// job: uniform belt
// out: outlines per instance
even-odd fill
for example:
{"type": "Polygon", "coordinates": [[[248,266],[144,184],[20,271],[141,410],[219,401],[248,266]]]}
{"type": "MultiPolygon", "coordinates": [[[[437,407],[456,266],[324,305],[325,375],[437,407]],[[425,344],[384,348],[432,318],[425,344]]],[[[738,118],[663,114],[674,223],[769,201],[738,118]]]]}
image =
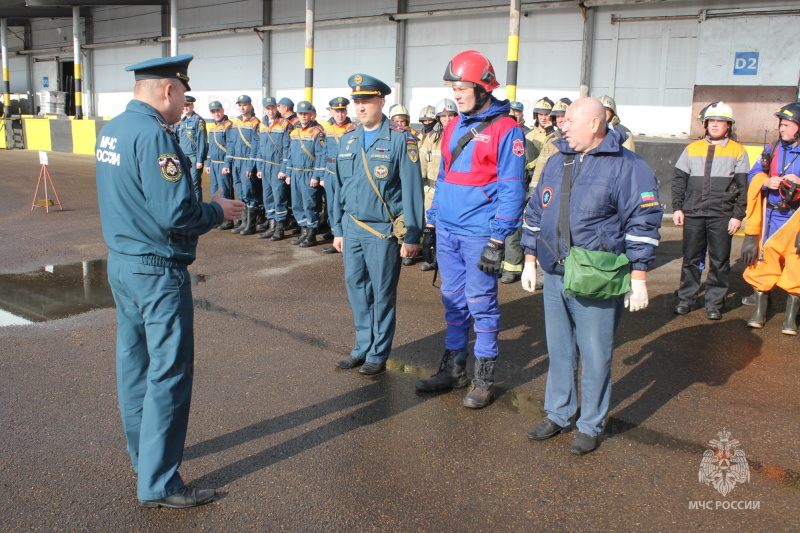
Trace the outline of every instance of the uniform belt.
{"type": "Polygon", "coordinates": [[[222,164],[225,162],[223,161],[218,161],[211,159],[210,161],[213,163],[222,164]]]}
{"type": "Polygon", "coordinates": [[[776,204],[770,203],[772,202],[767,202],[767,208],[783,213],[793,212],[797,210],[799,206],[788,206],[780,207],[776,204]]]}
{"type": "Polygon", "coordinates": [[[247,157],[243,157],[229,156],[233,159],[242,160],[251,160],[251,158],[247,157]]]}
{"type": "Polygon", "coordinates": [[[140,256],[142,264],[153,266],[157,266],[169,268],[182,269],[188,268],[189,263],[177,260],[164,258],[156,255],[143,255],[140,256]]]}

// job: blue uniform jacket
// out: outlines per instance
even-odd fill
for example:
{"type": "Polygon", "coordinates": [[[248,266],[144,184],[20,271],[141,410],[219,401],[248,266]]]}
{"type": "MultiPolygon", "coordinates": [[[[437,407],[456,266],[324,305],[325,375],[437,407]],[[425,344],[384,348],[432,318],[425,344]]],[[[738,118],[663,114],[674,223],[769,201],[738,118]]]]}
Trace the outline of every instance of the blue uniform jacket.
{"type": "Polygon", "coordinates": [[[209,231],[223,220],[223,210],[219,204],[198,202],[192,192],[189,160],[180,149],[178,140],[161,115],[151,105],[132,99],[124,112],[107,123],[100,132],[96,146],[96,177],[100,214],[104,239],[110,251],[131,256],[154,255],[187,263],[194,261],[198,236],[209,231]]]}
{"type": "Polygon", "coordinates": [[[448,124],[445,133],[450,132],[448,150],[442,145],[442,162],[439,170],[432,206],[427,212],[428,224],[441,225],[448,231],[455,234],[490,237],[501,241],[515,232],[521,224],[526,192],[525,179],[524,135],[513,119],[504,124],[504,119],[496,122],[470,141],[448,171],[455,174],[450,177],[444,173],[449,160],[449,156],[456,147],[459,139],[470,129],[478,125],[487,118],[500,114],[509,115],[510,105],[508,101],[500,101],[492,97],[491,105],[486,111],[474,116],[460,115],[448,124]],[[465,176],[476,176],[474,180],[470,179],[465,176]]]}
{"type": "Polygon", "coordinates": [[[224,163],[227,150],[227,138],[231,131],[232,123],[225,114],[220,122],[215,121],[208,127],[209,147],[207,157],[208,162],[224,163]]]}
{"type": "MultiPolygon", "coordinates": [[[[418,244],[423,220],[423,191],[417,143],[410,131],[391,121],[384,115],[380,125],[365,152],[367,167],[394,217],[404,214],[404,220],[408,231],[405,242],[418,244]]],[[[364,129],[360,124],[354,131],[346,133],[340,139],[340,149],[334,167],[333,179],[336,183],[337,194],[331,210],[335,236],[343,236],[342,219],[349,214],[384,234],[391,231],[389,216],[367,177],[362,152],[364,148],[364,129]]]]}
{"type": "Polygon", "coordinates": [[[208,143],[205,120],[196,113],[193,113],[191,117],[182,117],[178,127],[178,133],[181,148],[186,155],[194,162],[204,162],[206,158],[208,150],[208,143]]]}
{"type": "MultiPolygon", "coordinates": [[[[241,114],[232,121],[232,126],[227,134],[227,150],[225,162],[228,169],[232,169],[233,165],[233,159],[244,160],[249,160],[252,165],[252,169],[255,169],[255,161],[250,160],[252,147],[257,143],[257,131],[260,121],[254,114],[245,119],[241,114]]],[[[250,170],[249,164],[245,169],[250,170]]]]}
{"type": "Polygon", "coordinates": [[[315,121],[311,121],[306,128],[302,128],[299,123],[288,134],[289,139],[288,150],[284,150],[284,157],[281,171],[291,178],[299,178],[306,173],[311,173],[311,179],[324,180],[326,172],[326,158],[325,133],[323,127],[315,121]]]}
{"type": "Polygon", "coordinates": [[[657,178],[652,170],[641,157],[621,146],[628,136],[616,129],[609,129],[608,133],[599,145],[584,156],[582,161],[564,138],[554,142],[559,151],[549,158],[537,186],[527,205],[521,244],[526,254],[538,257],[544,271],[553,274],[563,274],[563,267],[558,261],[568,253],[565,238],[556,244],[560,205],[560,194],[566,154],[575,154],[569,207],[572,244],[586,249],[627,255],[634,270],[647,270],[647,266],[655,260],[655,251],[660,239],[659,229],[664,212],[658,200],[657,178]]]}
{"type": "MultiPolygon", "coordinates": [[[[772,162],[770,175],[785,175],[794,174],[800,176],[800,146],[779,142],[775,148],[775,154],[772,158],[772,162]],[[773,173],[773,169],[778,172],[773,173]]],[[[767,233],[766,237],[773,233],[795,214],[790,210],[784,211],[768,209],[767,233]]],[[[763,187],[762,190],[767,193],[767,201],[773,205],[782,201],[779,191],[763,187]]],[[[748,174],[748,185],[755,175],[763,171],[762,159],[760,157],[752,167],[748,174]]],[[[773,148],[768,144],[764,149],[768,152],[773,148]]]]}
{"type": "Polygon", "coordinates": [[[264,116],[263,120],[256,130],[258,137],[251,150],[251,158],[256,161],[257,171],[265,175],[267,171],[267,166],[274,166],[281,167],[288,151],[289,147],[289,136],[290,132],[293,128],[287,120],[282,118],[278,117],[272,123],[268,123],[268,117],[264,116]]]}

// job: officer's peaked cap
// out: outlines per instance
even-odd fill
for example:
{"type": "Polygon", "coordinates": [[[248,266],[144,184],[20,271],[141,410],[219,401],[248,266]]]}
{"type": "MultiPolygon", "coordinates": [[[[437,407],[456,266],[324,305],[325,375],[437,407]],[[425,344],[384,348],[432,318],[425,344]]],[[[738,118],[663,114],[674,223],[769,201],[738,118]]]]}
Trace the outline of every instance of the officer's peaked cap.
{"type": "Polygon", "coordinates": [[[385,96],[391,93],[391,88],[386,84],[380,80],[372,76],[365,74],[352,74],[348,80],[348,84],[352,90],[351,97],[355,99],[360,98],[370,98],[376,96],[385,96]]]}
{"type": "Polygon", "coordinates": [[[330,109],[346,109],[350,102],[350,100],[342,96],[331,99],[329,103],[330,109]]]}
{"type": "Polygon", "coordinates": [[[136,81],[151,79],[168,79],[175,78],[181,80],[187,91],[190,90],[188,72],[188,65],[193,60],[193,55],[187,54],[162,58],[154,58],[126,67],[125,70],[134,72],[136,81]]]}

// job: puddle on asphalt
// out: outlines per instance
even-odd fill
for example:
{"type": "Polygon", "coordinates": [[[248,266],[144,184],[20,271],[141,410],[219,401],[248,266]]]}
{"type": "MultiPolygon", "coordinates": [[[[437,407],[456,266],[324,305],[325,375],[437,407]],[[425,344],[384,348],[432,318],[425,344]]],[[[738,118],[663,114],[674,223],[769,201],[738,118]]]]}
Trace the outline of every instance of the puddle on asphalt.
{"type": "MultiPolygon", "coordinates": [[[[42,322],[64,318],[97,309],[114,307],[115,303],[107,278],[107,260],[93,260],[63,265],[49,265],[30,273],[0,275],[0,326],[27,324],[42,322]]],[[[205,275],[191,275],[192,285],[207,281],[205,275]]]]}

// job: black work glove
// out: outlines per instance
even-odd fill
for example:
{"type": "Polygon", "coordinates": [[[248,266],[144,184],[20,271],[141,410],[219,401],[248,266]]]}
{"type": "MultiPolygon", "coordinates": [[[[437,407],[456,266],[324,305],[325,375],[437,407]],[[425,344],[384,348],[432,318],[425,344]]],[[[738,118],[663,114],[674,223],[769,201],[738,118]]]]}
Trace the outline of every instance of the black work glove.
{"type": "Polygon", "coordinates": [[[485,273],[498,274],[502,271],[502,263],[504,259],[504,243],[500,243],[490,240],[484,248],[481,255],[478,265],[478,268],[485,273]]]}
{"type": "Polygon", "coordinates": [[[741,257],[746,266],[751,266],[755,265],[757,261],[758,245],[758,235],[745,235],[744,241],[742,246],[741,257]]]}
{"type": "Polygon", "coordinates": [[[425,227],[422,231],[422,236],[421,253],[424,261],[430,265],[434,265],[436,261],[435,249],[436,241],[435,227],[425,227]]]}

